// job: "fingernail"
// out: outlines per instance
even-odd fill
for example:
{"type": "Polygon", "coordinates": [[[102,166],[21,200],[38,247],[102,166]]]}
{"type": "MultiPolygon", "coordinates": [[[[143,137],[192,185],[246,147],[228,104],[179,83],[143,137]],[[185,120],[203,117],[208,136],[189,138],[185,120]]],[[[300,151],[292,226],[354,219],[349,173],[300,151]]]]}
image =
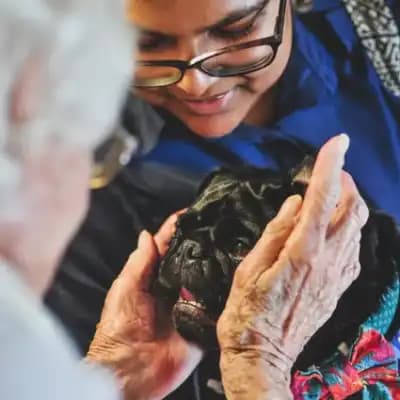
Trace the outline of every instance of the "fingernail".
{"type": "Polygon", "coordinates": [[[340,150],[341,150],[343,155],[345,155],[348,149],[350,144],[350,140],[348,135],[344,133],[343,133],[339,135],[338,134],[337,139],[339,144],[340,150]]]}
{"type": "Polygon", "coordinates": [[[293,215],[294,216],[299,210],[302,203],[302,197],[299,195],[293,195],[288,198],[287,198],[283,204],[279,213],[279,214],[287,216],[293,215]]]}
{"type": "Polygon", "coordinates": [[[146,230],[142,230],[138,238],[138,240],[137,247],[139,248],[143,246],[145,244],[146,238],[149,234],[150,233],[146,230]]]}

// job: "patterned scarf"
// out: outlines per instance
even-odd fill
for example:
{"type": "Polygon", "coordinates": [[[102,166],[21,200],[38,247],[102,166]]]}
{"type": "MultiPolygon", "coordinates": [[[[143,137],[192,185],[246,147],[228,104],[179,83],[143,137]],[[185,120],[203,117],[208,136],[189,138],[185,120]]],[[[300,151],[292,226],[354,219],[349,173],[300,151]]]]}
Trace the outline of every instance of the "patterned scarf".
{"type": "Polygon", "coordinates": [[[399,305],[400,285],[397,275],[393,283],[383,295],[377,312],[369,317],[360,328],[358,337],[347,351],[347,345],[341,346],[340,350],[318,367],[314,366],[305,371],[297,371],[292,378],[291,389],[295,400],[343,400],[349,397],[360,400],[400,400],[400,377],[396,352],[394,346],[385,339],[384,335],[389,328],[399,305]]]}
{"type": "Polygon", "coordinates": [[[384,0],[342,0],[343,3],[354,24],[357,34],[380,79],[387,90],[394,95],[400,97],[400,36],[398,27],[392,11],[384,0]]]}

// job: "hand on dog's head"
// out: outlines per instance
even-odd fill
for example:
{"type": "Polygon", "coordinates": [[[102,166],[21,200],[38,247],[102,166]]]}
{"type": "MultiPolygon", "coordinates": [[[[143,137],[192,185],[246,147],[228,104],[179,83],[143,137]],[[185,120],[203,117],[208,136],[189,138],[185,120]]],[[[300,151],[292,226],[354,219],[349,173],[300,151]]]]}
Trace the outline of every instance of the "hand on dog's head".
{"type": "MultiPolygon", "coordinates": [[[[188,211],[179,218],[176,231],[168,252],[161,264],[156,284],[158,296],[165,297],[174,303],[173,316],[174,323],[179,333],[187,339],[196,342],[207,349],[217,348],[215,325],[227,299],[236,267],[256,243],[268,222],[276,215],[285,199],[293,194],[304,194],[311,176],[314,157],[307,157],[298,167],[284,174],[268,170],[249,168],[237,170],[221,169],[210,175],[201,186],[199,195],[188,211]]],[[[338,344],[355,336],[359,326],[377,307],[384,289],[391,281],[395,269],[394,256],[396,246],[393,241],[398,237],[393,220],[385,215],[372,212],[370,219],[363,231],[360,258],[362,270],[359,278],[343,296],[330,320],[313,336],[298,360],[298,367],[304,367],[316,363],[332,353],[338,344]]]]}

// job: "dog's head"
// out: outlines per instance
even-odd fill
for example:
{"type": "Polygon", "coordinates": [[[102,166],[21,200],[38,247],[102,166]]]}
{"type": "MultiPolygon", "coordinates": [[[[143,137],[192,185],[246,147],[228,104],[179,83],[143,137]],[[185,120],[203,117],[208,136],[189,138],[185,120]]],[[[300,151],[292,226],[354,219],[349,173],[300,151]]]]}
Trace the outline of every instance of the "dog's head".
{"type": "Polygon", "coordinates": [[[299,167],[285,175],[268,170],[249,169],[237,171],[222,169],[212,174],[203,184],[197,199],[187,212],[178,219],[176,233],[170,244],[169,250],[160,267],[158,279],[158,284],[165,296],[175,302],[173,313],[174,323],[180,333],[186,338],[197,342],[208,348],[216,346],[215,324],[224,307],[231,285],[235,269],[258,240],[266,225],[277,213],[285,199],[293,193],[303,193],[314,160],[309,158],[299,167]]]}

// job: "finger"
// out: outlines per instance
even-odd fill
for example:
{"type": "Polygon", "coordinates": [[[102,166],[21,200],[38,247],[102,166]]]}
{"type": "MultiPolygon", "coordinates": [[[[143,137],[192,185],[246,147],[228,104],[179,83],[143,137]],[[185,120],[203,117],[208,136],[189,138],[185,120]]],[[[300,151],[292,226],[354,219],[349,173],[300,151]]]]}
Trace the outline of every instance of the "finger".
{"type": "Polygon", "coordinates": [[[341,183],[340,180],[341,172],[344,162],[344,157],[349,145],[349,140],[347,135],[342,134],[328,141],[321,149],[318,155],[313,171],[309,186],[306,192],[303,204],[300,220],[297,229],[301,231],[301,235],[307,238],[311,235],[313,242],[318,238],[325,238],[327,228],[333,211],[339,199],[341,183]]]}
{"type": "Polygon", "coordinates": [[[167,219],[162,225],[158,231],[154,236],[154,240],[157,246],[160,257],[164,257],[168,250],[170,242],[176,230],[176,223],[179,216],[187,211],[186,207],[185,209],[180,210],[173,214],[169,217],[167,219]]]}
{"type": "Polygon", "coordinates": [[[119,276],[119,280],[130,287],[134,290],[149,291],[151,281],[155,270],[155,266],[159,257],[156,245],[152,236],[149,232],[143,230],[139,236],[137,249],[131,254],[127,262],[119,276]]]}
{"type": "Polygon", "coordinates": [[[335,212],[329,225],[327,235],[329,237],[336,235],[340,236],[347,232],[347,235],[343,238],[351,237],[364,226],[368,218],[369,212],[368,208],[364,201],[361,197],[355,184],[351,176],[344,171],[341,178],[342,182],[342,194],[335,212]]]}
{"type": "Polygon", "coordinates": [[[361,270],[361,267],[359,259],[360,249],[360,236],[352,240],[343,251],[341,255],[341,259],[345,261],[341,263],[344,265],[340,272],[340,276],[338,279],[339,287],[342,294],[358,277],[361,270]]]}
{"type": "Polygon", "coordinates": [[[351,208],[356,196],[356,192],[354,191],[354,187],[351,182],[352,178],[345,171],[341,171],[341,190],[340,197],[337,204],[336,208],[333,213],[327,229],[327,238],[333,235],[339,226],[343,224],[350,208],[351,208]]]}
{"type": "Polygon", "coordinates": [[[250,279],[255,282],[261,273],[272,266],[277,259],[296,223],[296,217],[300,210],[302,203],[302,198],[298,195],[294,195],[289,197],[284,203],[276,217],[268,223],[261,237],[253,249],[249,253],[235,271],[234,282],[240,286],[244,285],[250,279]]]}
{"type": "Polygon", "coordinates": [[[361,266],[360,262],[357,260],[350,264],[343,270],[340,289],[342,294],[348,289],[359,276],[361,271],[361,266]]]}

